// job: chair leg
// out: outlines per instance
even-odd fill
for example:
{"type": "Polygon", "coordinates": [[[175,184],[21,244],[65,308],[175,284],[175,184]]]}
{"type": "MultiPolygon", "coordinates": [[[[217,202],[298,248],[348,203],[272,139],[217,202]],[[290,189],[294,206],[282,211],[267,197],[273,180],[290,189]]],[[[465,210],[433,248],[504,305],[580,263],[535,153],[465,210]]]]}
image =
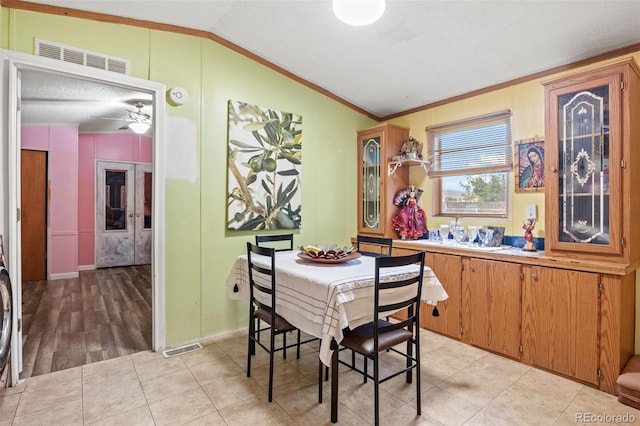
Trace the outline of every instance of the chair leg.
{"type": "Polygon", "coordinates": [[[322,396],[323,378],[323,366],[322,361],[319,360],[319,365],[318,386],[318,402],[322,404],[323,394],[322,396]]]}
{"type": "Polygon", "coordinates": [[[301,333],[299,329],[297,331],[297,359],[300,359],[300,351],[301,333]]]}
{"type": "Polygon", "coordinates": [[[270,336],[270,348],[269,355],[270,359],[269,374],[269,385],[268,398],[268,402],[272,402],[273,386],[273,381],[274,359],[274,349],[275,341],[274,330],[272,326],[270,336]]]}
{"type": "Polygon", "coordinates": [[[368,377],[368,357],[366,356],[364,356],[363,364],[364,378],[364,383],[367,383],[368,377]]]}
{"type": "Polygon", "coordinates": [[[247,377],[250,377],[251,369],[251,357],[255,354],[255,350],[254,331],[254,321],[250,318],[249,326],[248,339],[247,363],[247,377]]]}
{"type": "Polygon", "coordinates": [[[412,384],[412,373],[413,369],[409,369],[410,366],[411,368],[412,362],[410,358],[411,356],[412,358],[413,350],[413,343],[414,345],[413,339],[409,339],[407,342],[407,353],[406,366],[408,369],[406,375],[406,383],[410,384],[411,382],[412,384]]]}
{"type": "Polygon", "coordinates": [[[419,333],[416,329],[416,377],[417,383],[416,381],[417,403],[417,415],[420,416],[421,414],[421,371],[420,348],[419,333]]]}
{"type": "Polygon", "coordinates": [[[286,359],[286,349],[287,345],[286,340],[286,332],[284,332],[283,334],[282,332],[283,342],[283,359],[286,359]]]}
{"type": "Polygon", "coordinates": [[[376,352],[373,359],[374,369],[374,396],[375,422],[375,426],[379,426],[379,362],[378,355],[376,352]]]}
{"type": "Polygon", "coordinates": [[[248,345],[247,364],[247,377],[250,377],[251,371],[251,362],[252,352],[251,354],[252,348],[252,336],[253,335],[249,334],[248,339],[248,345]]]}

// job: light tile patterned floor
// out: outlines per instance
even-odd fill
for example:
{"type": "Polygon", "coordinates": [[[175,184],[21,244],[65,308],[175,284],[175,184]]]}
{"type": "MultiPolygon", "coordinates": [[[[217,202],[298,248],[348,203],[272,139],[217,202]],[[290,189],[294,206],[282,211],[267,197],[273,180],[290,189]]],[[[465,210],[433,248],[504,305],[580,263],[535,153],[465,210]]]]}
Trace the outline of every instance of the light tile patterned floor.
{"type": "MultiPolygon", "coordinates": [[[[166,360],[159,353],[143,352],[31,378],[0,394],[0,425],[250,425],[277,424],[310,426],[330,423],[329,382],[324,383],[324,404],[317,403],[317,344],[304,346],[300,360],[296,360],[294,351],[289,352],[287,361],[277,357],[275,368],[274,402],[267,403],[268,356],[259,348],[254,358],[251,378],[246,378],[246,333],[238,333],[204,341],[204,349],[166,360]]],[[[415,385],[407,385],[401,376],[384,384],[381,401],[382,425],[561,425],[581,423],[640,423],[640,411],[618,403],[616,397],[438,335],[424,331],[422,335],[422,416],[416,417],[415,385]]],[[[373,423],[373,387],[354,372],[340,368],[339,424],[360,425],[373,423]]]]}

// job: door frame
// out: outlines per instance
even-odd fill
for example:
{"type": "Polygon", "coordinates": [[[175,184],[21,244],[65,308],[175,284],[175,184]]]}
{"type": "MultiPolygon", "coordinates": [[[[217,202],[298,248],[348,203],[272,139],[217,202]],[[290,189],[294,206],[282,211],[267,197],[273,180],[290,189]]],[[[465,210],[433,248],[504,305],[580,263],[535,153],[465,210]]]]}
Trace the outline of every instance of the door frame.
{"type": "Polygon", "coordinates": [[[152,257],[151,264],[153,341],[152,346],[154,351],[159,351],[165,348],[166,340],[165,311],[165,203],[163,194],[165,193],[165,171],[164,164],[166,145],[164,128],[166,113],[165,95],[166,87],[163,83],[143,79],[13,51],[0,49],[1,64],[0,69],[0,86],[4,113],[0,115],[0,127],[3,139],[7,141],[6,148],[0,149],[0,163],[7,172],[2,172],[1,180],[7,183],[0,185],[0,199],[3,207],[0,211],[0,233],[5,234],[5,251],[7,252],[8,270],[14,284],[12,345],[11,385],[17,384],[22,366],[21,324],[22,320],[21,297],[21,231],[19,219],[20,199],[20,138],[19,109],[20,87],[19,71],[25,69],[35,70],[93,81],[103,84],[112,85],[152,94],[153,116],[153,176],[152,257]]]}

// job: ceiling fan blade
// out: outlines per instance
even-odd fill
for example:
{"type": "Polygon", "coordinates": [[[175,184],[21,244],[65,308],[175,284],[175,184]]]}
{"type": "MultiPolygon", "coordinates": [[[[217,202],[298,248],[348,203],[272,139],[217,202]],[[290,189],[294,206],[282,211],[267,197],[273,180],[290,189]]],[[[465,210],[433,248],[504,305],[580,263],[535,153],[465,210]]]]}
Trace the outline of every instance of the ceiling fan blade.
{"type": "Polygon", "coordinates": [[[108,117],[104,117],[92,116],[92,118],[97,119],[107,120],[124,121],[131,122],[136,121],[129,118],[124,118],[108,117]]]}

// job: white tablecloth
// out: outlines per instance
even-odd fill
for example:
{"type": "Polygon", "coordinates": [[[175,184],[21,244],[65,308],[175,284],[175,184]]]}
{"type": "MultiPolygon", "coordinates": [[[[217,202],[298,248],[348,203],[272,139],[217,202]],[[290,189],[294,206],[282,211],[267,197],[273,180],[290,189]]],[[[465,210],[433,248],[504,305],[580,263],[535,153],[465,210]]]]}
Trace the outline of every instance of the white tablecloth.
{"type": "MultiPolygon", "coordinates": [[[[299,258],[296,251],[277,252],[276,258],[277,312],[294,326],[311,335],[321,338],[320,358],[325,365],[330,365],[331,352],[330,345],[332,337],[339,343],[343,339],[342,330],[347,327],[354,328],[373,320],[375,258],[364,256],[346,263],[334,264],[313,263],[299,258]]],[[[231,299],[248,300],[249,296],[247,255],[238,256],[226,282],[227,295],[231,299]]],[[[425,267],[422,288],[422,300],[434,305],[439,301],[447,299],[448,295],[430,268],[425,267]]],[[[396,268],[386,277],[409,274],[417,272],[417,267],[412,265],[407,267],[396,268]]],[[[269,259],[259,256],[252,256],[256,264],[269,267],[269,259]]],[[[397,294],[392,297],[399,300],[401,296],[397,294]]]]}

